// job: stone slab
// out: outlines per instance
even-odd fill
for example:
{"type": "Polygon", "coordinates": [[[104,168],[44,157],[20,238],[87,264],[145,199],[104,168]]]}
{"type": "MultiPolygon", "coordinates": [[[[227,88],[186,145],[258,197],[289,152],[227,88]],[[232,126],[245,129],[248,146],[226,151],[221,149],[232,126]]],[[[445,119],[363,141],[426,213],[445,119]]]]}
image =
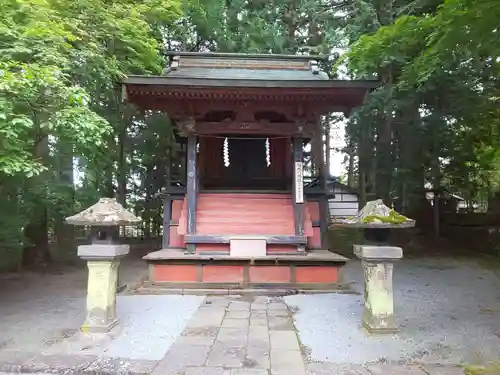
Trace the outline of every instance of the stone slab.
{"type": "Polygon", "coordinates": [[[232,369],[230,373],[230,375],[268,375],[268,371],[267,370],[259,369],[255,369],[243,368],[241,369],[232,369]]]}
{"type": "Polygon", "coordinates": [[[247,319],[233,319],[225,318],[222,322],[221,327],[248,327],[249,325],[249,320],[247,319]]]}
{"type": "Polygon", "coordinates": [[[186,367],[200,367],[205,364],[210,348],[209,346],[199,346],[175,344],[168,352],[158,364],[152,373],[152,375],[175,375],[183,372],[186,367]]]}
{"type": "Polygon", "coordinates": [[[298,350],[271,350],[270,354],[271,362],[271,375],[305,375],[305,368],[302,356],[302,353],[298,350]]]}
{"type": "Polygon", "coordinates": [[[401,247],[389,246],[380,246],[358,245],[354,245],[354,254],[359,258],[363,260],[370,261],[385,261],[398,260],[403,257],[403,251],[401,247]]]}
{"type": "Polygon", "coordinates": [[[242,301],[234,301],[230,303],[228,308],[229,312],[234,311],[249,311],[250,309],[250,302],[242,301]]]}
{"type": "Polygon", "coordinates": [[[230,371],[231,370],[220,367],[187,367],[182,374],[185,375],[231,375],[230,371]]]}
{"type": "Polygon", "coordinates": [[[269,331],[270,337],[271,350],[294,350],[299,351],[300,349],[299,342],[295,331],[271,331],[273,330],[269,331]]]}
{"type": "Polygon", "coordinates": [[[247,351],[244,366],[249,367],[261,369],[270,369],[270,352],[268,347],[262,345],[254,346],[250,343],[247,347],[247,351]]]}
{"type": "Polygon", "coordinates": [[[269,329],[277,331],[290,331],[294,330],[294,326],[293,321],[291,317],[276,317],[272,316],[268,318],[268,323],[269,329]]]}
{"type": "Polygon", "coordinates": [[[241,346],[236,347],[232,346],[228,346],[220,343],[216,343],[212,348],[206,362],[207,366],[226,367],[243,367],[245,360],[245,356],[246,348],[241,346]]]}
{"type": "Polygon", "coordinates": [[[94,244],[92,245],[82,245],[78,246],[78,256],[84,259],[98,260],[101,258],[104,260],[111,259],[124,256],[128,254],[130,249],[129,245],[121,245],[99,244],[94,244]]]}
{"type": "Polygon", "coordinates": [[[184,336],[184,335],[179,337],[176,341],[177,344],[183,345],[204,346],[209,346],[213,345],[215,341],[215,337],[199,335],[194,335],[184,336]]]}
{"type": "Polygon", "coordinates": [[[248,328],[226,327],[228,328],[222,327],[220,329],[216,339],[216,344],[220,344],[228,346],[237,347],[245,346],[247,342],[248,338],[248,328]]]}
{"type": "Polygon", "coordinates": [[[306,364],[306,374],[309,375],[371,375],[367,369],[363,366],[358,364],[341,364],[325,362],[321,362],[319,363],[310,363],[306,364]]]}
{"type": "Polygon", "coordinates": [[[250,326],[266,326],[268,325],[268,321],[266,317],[256,317],[250,319],[250,326]]]}
{"type": "Polygon", "coordinates": [[[230,239],[230,255],[240,257],[263,257],[267,255],[266,239],[253,239],[240,238],[236,239],[230,239]]]}
{"type": "Polygon", "coordinates": [[[258,318],[267,318],[268,314],[267,315],[267,311],[263,310],[257,310],[255,311],[251,311],[250,313],[250,317],[251,319],[258,318]]]}
{"type": "Polygon", "coordinates": [[[228,311],[225,316],[226,319],[247,319],[250,317],[250,313],[249,311],[241,310],[243,311],[235,310],[237,311],[233,310],[232,311],[228,311]]]}

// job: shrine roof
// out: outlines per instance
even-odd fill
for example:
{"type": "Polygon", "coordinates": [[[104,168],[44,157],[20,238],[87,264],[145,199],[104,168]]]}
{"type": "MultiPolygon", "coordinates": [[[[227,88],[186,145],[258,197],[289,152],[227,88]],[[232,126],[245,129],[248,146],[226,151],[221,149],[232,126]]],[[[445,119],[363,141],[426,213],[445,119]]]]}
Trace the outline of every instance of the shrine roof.
{"type": "MultiPolygon", "coordinates": [[[[338,80],[330,80],[328,74],[319,69],[318,60],[324,60],[328,57],[321,56],[280,55],[213,53],[169,52],[170,64],[163,72],[162,76],[130,76],[124,80],[124,84],[133,84],[195,85],[212,86],[222,86],[259,87],[312,87],[331,86],[331,82],[346,82],[338,80]],[[321,81],[329,81],[329,84],[321,81]]],[[[374,80],[370,86],[375,87],[374,80]]]]}
{"type": "Polygon", "coordinates": [[[171,55],[171,64],[164,72],[165,76],[173,78],[217,79],[230,80],[243,80],[247,79],[273,81],[304,80],[329,80],[328,74],[319,70],[317,61],[314,57],[308,56],[264,55],[234,54],[218,54],[214,53],[204,54],[195,54],[184,53],[171,55]]]}
{"type": "Polygon", "coordinates": [[[278,97],[301,101],[307,100],[314,101],[321,100],[329,102],[335,101],[335,105],[351,108],[360,105],[366,92],[380,86],[377,80],[342,80],[330,79],[327,73],[320,71],[318,60],[326,60],[328,56],[277,55],[218,53],[168,52],[170,63],[164,70],[162,75],[150,76],[129,76],[123,82],[123,98],[144,108],[164,105],[157,100],[178,100],[182,98],[198,99],[211,97],[220,100],[235,98],[247,100],[277,100],[278,97]]]}

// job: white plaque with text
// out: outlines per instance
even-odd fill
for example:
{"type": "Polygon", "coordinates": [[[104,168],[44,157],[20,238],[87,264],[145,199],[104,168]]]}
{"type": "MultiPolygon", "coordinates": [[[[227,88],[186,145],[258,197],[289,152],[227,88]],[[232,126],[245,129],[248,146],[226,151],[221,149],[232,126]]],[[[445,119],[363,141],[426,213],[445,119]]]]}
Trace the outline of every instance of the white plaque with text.
{"type": "Polygon", "coordinates": [[[295,203],[302,203],[304,202],[303,189],[303,163],[301,162],[295,162],[295,203]]]}

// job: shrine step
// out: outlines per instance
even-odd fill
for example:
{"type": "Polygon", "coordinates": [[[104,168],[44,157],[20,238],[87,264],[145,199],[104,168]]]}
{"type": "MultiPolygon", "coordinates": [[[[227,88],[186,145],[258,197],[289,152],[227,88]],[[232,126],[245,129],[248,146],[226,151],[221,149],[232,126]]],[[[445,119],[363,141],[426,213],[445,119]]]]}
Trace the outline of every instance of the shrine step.
{"type": "MultiPolygon", "coordinates": [[[[237,236],[239,235],[205,235],[196,234],[192,235],[185,235],[184,238],[185,243],[190,244],[211,244],[222,243],[229,244],[231,239],[244,238],[251,238],[251,236],[247,235],[237,236]]],[[[299,245],[303,245],[307,244],[307,236],[298,236],[276,235],[256,235],[252,238],[258,239],[264,239],[267,244],[299,245]]]]}
{"type": "MultiPolygon", "coordinates": [[[[223,233],[223,236],[246,235],[262,235],[270,237],[276,236],[283,237],[294,237],[295,233],[294,212],[292,201],[290,194],[273,194],[225,193],[221,194],[213,193],[201,193],[198,197],[196,212],[196,221],[195,234],[189,236],[211,236],[215,233],[223,233]]],[[[184,204],[181,213],[177,230],[179,235],[187,235],[187,205],[184,204]]],[[[306,236],[313,237],[312,223],[306,206],[306,211],[304,219],[304,231],[306,236]]],[[[293,238],[290,242],[278,242],[288,244],[298,244],[293,238]]],[[[197,241],[196,237],[191,237],[191,241],[197,241]]],[[[185,243],[201,243],[199,242],[189,242],[188,238],[185,243]]]]}
{"type": "Polygon", "coordinates": [[[279,225],[274,224],[272,225],[266,225],[254,223],[198,223],[196,229],[196,235],[211,235],[214,233],[224,233],[225,236],[251,235],[268,236],[276,235],[281,236],[291,236],[294,232],[294,228],[293,224],[279,225]]]}
{"type": "MultiPolygon", "coordinates": [[[[201,244],[196,244],[196,253],[201,254],[205,254],[230,255],[230,248],[229,243],[206,243],[201,244]]],[[[280,254],[297,255],[297,246],[289,245],[271,244],[267,244],[267,255],[280,254]]]]}
{"type": "Polygon", "coordinates": [[[239,192],[229,193],[225,192],[221,193],[203,193],[199,193],[201,197],[213,199],[213,198],[218,199],[265,199],[280,200],[278,199],[290,200],[290,194],[283,194],[277,193],[279,194],[261,193],[257,192],[247,193],[237,193],[239,192]]]}

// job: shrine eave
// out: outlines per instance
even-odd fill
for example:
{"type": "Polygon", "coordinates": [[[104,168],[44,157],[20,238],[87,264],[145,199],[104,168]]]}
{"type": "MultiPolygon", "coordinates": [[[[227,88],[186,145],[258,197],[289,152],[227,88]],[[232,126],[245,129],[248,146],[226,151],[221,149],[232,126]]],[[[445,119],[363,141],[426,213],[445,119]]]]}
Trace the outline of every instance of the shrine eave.
{"type": "Polygon", "coordinates": [[[354,89],[371,90],[381,85],[379,80],[271,80],[245,79],[218,79],[196,78],[179,78],[160,76],[130,76],[122,82],[126,87],[132,89],[138,86],[147,86],[152,87],[157,86],[187,86],[192,87],[251,88],[284,88],[331,89],[354,89]]]}
{"type": "Polygon", "coordinates": [[[195,78],[178,78],[158,76],[130,76],[123,82],[123,99],[144,109],[157,109],[162,106],[161,102],[200,100],[244,100],[258,103],[264,101],[313,102],[331,103],[327,106],[339,106],[348,110],[361,105],[367,92],[371,91],[380,85],[379,81],[371,80],[287,80],[277,81],[255,80],[248,79],[244,80],[234,80],[195,78]]]}

